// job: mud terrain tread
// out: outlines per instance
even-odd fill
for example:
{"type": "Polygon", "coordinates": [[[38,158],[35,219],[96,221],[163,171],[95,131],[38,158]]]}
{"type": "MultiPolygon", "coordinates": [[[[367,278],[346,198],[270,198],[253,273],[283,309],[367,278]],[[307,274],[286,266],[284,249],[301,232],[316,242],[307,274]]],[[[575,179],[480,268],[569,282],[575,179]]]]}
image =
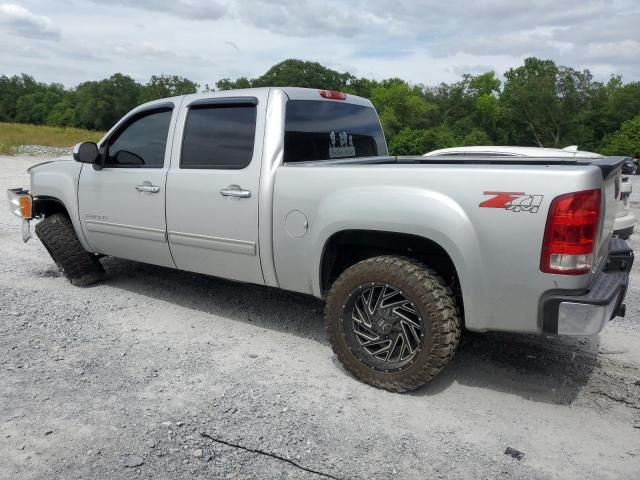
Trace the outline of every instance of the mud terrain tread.
{"type": "Polygon", "coordinates": [[[328,295],[325,310],[325,326],[334,352],[347,371],[357,378],[375,387],[398,392],[414,390],[431,381],[448,363],[453,357],[459,342],[461,333],[461,321],[453,293],[436,272],[425,265],[411,258],[394,256],[379,256],[362,261],[347,269],[334,283],[328,295]],[[408,370],[397,373],[389,373],[377,372],[364,365],[351,353],[341,332],[340,319],[342,307],[351,291],[359,285],[371,281],[385,281],[412,293],[422,309],[425,327],[432,334],[419,358],[408,370]]]}
{"type": "Polygon", "coordinates": [[[62,213],[56,213],[45,218],[36,225],[35,232],[57,265],[74,286],[88,286],[100,280],[104,273],[104,269],[95,255],[84,250],[76,234],[70,219],[62,213]]]}

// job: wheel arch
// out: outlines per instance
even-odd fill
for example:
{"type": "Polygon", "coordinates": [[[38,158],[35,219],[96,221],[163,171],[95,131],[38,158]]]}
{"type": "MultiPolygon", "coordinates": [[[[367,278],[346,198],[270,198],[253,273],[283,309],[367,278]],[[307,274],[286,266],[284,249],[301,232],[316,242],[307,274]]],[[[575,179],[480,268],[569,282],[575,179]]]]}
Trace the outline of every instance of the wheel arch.
{"type": "Polygon", "coordinates": [[[345,270],[359,262],[371,258],[384,255],[392,255],[408,257],[419,261],[429,266],[441,276],[454,293],[462,318],[464,318],[464,305],[460,280],[459,270],[449,252],[439,243],[429,238],[415,234],[399,232],[363,229],[345,229],[333,233],[325,242],[322,251],[319,268],[319,283],[322,297],[326,296],[333,283],[345,270]]]}
{"type": "Polygon", "coordinates": [[[68,217],[72,225],[81,244],[86,251],[92,251],[87,241],[86,240],[77,215],[73,215],[69,208],[64,201],[57,197],[49,195],[38,195],[33,197],[33,218],[44,218],[57,213],[61,213],[68,217]]]}
{"type": "Polygon", "coordinates": [[[55,197],[54,196],[43,196],[36,196],[33,200],[33,216],[39,218],[49,216],[55,213],[62,213],[71,218],[67,208],[63,201],[55,197]]]}

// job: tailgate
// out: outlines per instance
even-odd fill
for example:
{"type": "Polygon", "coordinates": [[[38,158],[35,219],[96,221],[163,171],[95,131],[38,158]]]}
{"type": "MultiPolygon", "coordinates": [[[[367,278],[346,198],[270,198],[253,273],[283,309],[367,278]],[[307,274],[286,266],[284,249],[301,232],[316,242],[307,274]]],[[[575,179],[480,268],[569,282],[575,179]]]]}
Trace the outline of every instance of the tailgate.
{"type": "Polygon", "coordinates": [[[623,161],[623,157],[610,157],[599,162],[593,164],[600,167],[603,177],[603,186],[604,214],[602,220],[602,230],[598,245],[598,256],[595,265],[599,268],[603,266],[607,256],[609,241],[613,232],[615,219],[620,208],[621,182],[621,168],[623,161]]]}

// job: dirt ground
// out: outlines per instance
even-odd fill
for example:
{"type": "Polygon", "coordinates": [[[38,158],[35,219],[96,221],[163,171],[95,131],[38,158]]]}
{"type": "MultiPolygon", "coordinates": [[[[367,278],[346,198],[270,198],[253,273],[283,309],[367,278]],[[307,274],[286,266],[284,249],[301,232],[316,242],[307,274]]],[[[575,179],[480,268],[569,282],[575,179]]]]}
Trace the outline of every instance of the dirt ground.
{"type": "MultiPolygon", "coordinates": [[[[435,479],[640,479],[640,262],[635,262],[627,302],[627,318],[614,320],[601,335],[591,338],[559,338],[498,334],[467,334],[453,363],[433,383],[411,394],[394,394],[372,388],[352,379],[334,359],[323,329],[321,301],[274,290],[110,258],[103,259],[108,278],[97,286],[84,289],[71,286],[59,273],[37,238],[22,244],[19,220],[10,214],[4,200],[0,207],[0,479],[156,478],[435,479]],[[508,446],[525,453],[521,461],[503,454],[508,446]]],[[[28,185],[27,167],[43,159],[0,156],[0,189],[28,185]]],[[[635,177],[632,200],[640,199],[640,177],[635,177]]],[[[634,211],[640,219],[640,202],[633,202],[634,211]]],[[[633,235],[631,244],[640,246],[640,235],[633,235]]]]}

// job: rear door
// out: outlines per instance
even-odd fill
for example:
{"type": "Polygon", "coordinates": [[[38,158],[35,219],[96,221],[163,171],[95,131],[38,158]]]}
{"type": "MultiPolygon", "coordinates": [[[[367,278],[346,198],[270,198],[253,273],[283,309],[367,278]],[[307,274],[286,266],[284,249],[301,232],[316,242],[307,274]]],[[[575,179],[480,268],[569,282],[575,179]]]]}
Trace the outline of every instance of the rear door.
{"type": "Polygon", "coordinates": [[[173,103],[163,103],[134,112],[122,121],[101,146],[103,169],[96,169],[90,165],[83,165],[79,183],[78,194],[80,221],[86,239],[94,252],[165,266],[174,267],[166,236],[165,207],[165,181],[170,162],[171,144],[170,140],[177,113],[173,103]]]}
{"type": "Polygon", "coordinates": [[[264,283],[260,262],[258,238],[258,219],[261,155],[267,94],[266,89],[251,96],[227,96],[195,99],[190,102],[186,101],[180,113],[173,156],[167,182],[167,222],[169,243],[176,266],[180,269],[237,280],[260,284],[264,283]]]}

